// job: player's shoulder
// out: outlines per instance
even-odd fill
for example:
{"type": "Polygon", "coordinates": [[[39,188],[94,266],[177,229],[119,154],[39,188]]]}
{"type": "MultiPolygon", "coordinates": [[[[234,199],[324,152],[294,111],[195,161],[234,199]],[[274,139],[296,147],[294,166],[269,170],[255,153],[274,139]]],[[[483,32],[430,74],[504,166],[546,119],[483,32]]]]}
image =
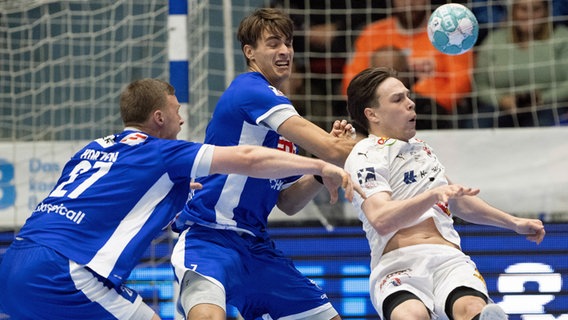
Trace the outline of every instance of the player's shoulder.
{"type": "Polygon", "coordinates": [[[237,76],[228,90],[232,92],[233,95],[237,96],[245,96],[254,97],[258,99],[263,97],[268,98],[273,98],[275,97],[288,99],[282,91],[270,84],[266,78],[260,72],[248,72],[237,76]]]}

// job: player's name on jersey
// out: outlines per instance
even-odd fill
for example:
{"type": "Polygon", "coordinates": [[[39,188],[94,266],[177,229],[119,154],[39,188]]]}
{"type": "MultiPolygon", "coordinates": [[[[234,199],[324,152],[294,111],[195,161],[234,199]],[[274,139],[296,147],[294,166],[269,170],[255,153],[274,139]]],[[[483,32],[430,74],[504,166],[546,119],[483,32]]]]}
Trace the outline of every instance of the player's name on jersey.
{"type": "Polygon", "coordinates": [[[97,161],[116,162],[118,158],[119,152],[106,152],[98,150],[90,149],[85,149],[85,151],[81,154],[80,158],[90,160],[97,161]]]}

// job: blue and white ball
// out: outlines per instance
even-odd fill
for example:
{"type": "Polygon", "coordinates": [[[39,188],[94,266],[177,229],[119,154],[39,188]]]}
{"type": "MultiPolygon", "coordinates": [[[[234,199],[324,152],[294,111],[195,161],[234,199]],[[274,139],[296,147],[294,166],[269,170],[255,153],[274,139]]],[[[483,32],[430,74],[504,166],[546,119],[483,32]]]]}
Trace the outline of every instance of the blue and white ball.
{"type": "Polygon", "coordinates": [[[443,53],[450,55],[457,55],[465,53],[473,47],[477,41],[479,30],[478,22],[474,14],[466,7],[460,4],[450,3],[438,7],[432,14],[429,20],[427,28],[428,37],[435,48],[443,53]]]}

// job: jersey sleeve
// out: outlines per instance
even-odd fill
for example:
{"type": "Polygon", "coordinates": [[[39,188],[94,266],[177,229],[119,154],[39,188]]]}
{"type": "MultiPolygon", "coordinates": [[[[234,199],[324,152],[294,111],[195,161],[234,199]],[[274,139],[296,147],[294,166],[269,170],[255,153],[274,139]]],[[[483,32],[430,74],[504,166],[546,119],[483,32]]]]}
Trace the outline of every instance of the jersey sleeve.
{"type": "MultiPolygon", "coordinates": [[[[356,145],[348,157],[345,164],[345,169],[351,176],[352,180],[357,182],[361,187],[367,198],[377,193],[382,192],[392,193],[392,189],[388,181],[390,177],[389,168],[388,154],[381,149],[374,149],[369,147],[364,139],[356,145]]],[[[354,200],[354,204],[358,207],[362,204],[363,200],[356,192],[354,200]]]]}
{"type": "Polygon", "coordinates": [[[209,174],[214,146],[208,144],[204,144],[179,140],[162,140],[161,151],[161,155],[166,165],[170,177],[173,181],[188,180],[192,178],[208,175],[209,174]]]}
{"type": "Polygon", "coordinates": [[[280,91],[267,83],[263,83],[260,85],[255,86],[249,90],[254,90],[254,94],[249,93],[242,99],[255,99],[245,105],[249,106],[243,110],[248,113],[249,118],[253,120],[256,124],[267,127],[274,131],[286,120],[292,116],[298,115],[296,110],[288,98],[280,91]]]}

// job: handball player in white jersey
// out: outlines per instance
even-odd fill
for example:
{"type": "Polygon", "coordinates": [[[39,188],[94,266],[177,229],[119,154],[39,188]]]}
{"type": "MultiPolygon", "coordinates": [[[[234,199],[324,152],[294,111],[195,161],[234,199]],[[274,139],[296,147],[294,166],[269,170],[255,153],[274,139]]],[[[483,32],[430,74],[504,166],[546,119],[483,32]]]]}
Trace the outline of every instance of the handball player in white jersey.
{"type": "Polygon", "coordinates": [[[348,88],[348,110],[353,122],[367,130],[369,135],[356,144],[346,162],[345,168],[363,189],[366,200],[356,194],[353,203],[357,210],[371,249],[370,295],[374,306],[383,320],[396,319],[507,319],[507,315],[489,298],[484,279],[477,270],[474,262],[460,250],[460,238],[453,226],[453,215],[468,222],[505,228],[526,236],[528,240],[539,243],[543,240],[545,232],[542,222],[536,219],[518,218],[491,206],[476,196],[480,190],[451,183],[445,175],[445,169],[430,146],[425,142],[415,137],[416,112],[414,103],[409,97],[409,91],[390,69],[372,68],[361,72],[352,80],[348,88]]]}
{"type": "MultiPolygon", "coordinates": [[[[226,305],[230,304],[236,307],[245,319],[309,319],[320,320],[339,319],[340,317],[322,289],[296,269],[292,261],[274,246],[267,229],[268,217],[275,205],[286,214],[293,215],[306,205],[321,189],[321,183],[312,176],[292,176],[282,179],[257,179],[235,174],[213,176],[198,180],[203,186],[188,203],[176,223],[183,230],[172,254],[172,262],[181,288],[179,303],[180,312],[189,319],[226,319],[226,305]]],[[[297,153],[297,145],[320,158],[342,166],[355,142],[348,134],[340,135],[330,134],[300,116],[288,98],[281,91],[290,75],[294,53],[292,45],[293,24],[289,17],[275,9],[259,9],[241,21],[237,33],[248,68],[247,72],[236,77],[220,98],[206,130],[205,143],[217,145],[257,145],[278,149],[283,153],[297,153]]],[[[349,134],[350,125],[336,121],[333,128],[342,127],[349,134]]]]}
{"type": "Polygon", "coordinates": [[[208,175],[233,173],[275,179],[297,174],[320,174],[333,197],[337,198],[337,188],[342,185],[350,198],[353,191],[350,178],[344,170],[332,164],[271,149],[251,146],[223,147],[175,140],[184,122],[178,113],[180,107],[172,86],[165,82],[153,79],[142,79],[129,84],[122,93],[120,100],[121,117],[126,127],[123,132],[92,141],[74,155],[64,167],[56,186],[34,210],[3,257],[0,267],[0,308],[14,319],[130,319],[135,320],[160,319],[136,292],[123,285],[153,239],[169,226],[189,197],[191,179],[208,175]]]}

